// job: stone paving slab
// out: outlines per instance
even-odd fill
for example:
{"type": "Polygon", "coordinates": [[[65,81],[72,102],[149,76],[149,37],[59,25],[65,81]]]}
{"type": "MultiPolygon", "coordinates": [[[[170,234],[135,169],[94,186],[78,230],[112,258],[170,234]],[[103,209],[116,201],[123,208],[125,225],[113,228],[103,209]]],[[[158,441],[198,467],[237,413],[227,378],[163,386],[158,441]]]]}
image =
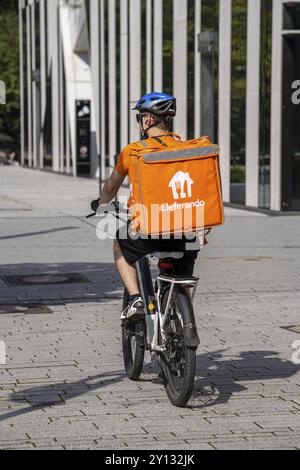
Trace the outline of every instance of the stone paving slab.
{"type": "Polygon", "coordinates": [[[120,316],[122,285],[114,267],[111,239],[100,243],[95,232],[96,220],[86,221],[83,216],[89,212],[89,201],[96,196],[98,184],[94,180],[77,179],[16,168],[0,167],[0,304],[45,303],[53,313],[40,315],[0,314],[0,338],[7,344],[7,364],[0,367],[0,449],[206,449],[300,449],[300,365],[292,363],[293,345],[300,335],[282,328],[287,326],[300,324],[300,252],[299,247],[300,217],[274,217],[226,208],[226,226],[214,230],[196,265],[196,274],[200,276],[200,285],[195,301],[195,312],[201,340],[197,361],[197,373],[193,397],[185,410],[171,407],[148,354],[140,382],[129,382],[125,376],[121,348],[120,316]],[[8,287],[2,275],[81,273],[89,279],[90,284],[24,286],[8,287]]]}

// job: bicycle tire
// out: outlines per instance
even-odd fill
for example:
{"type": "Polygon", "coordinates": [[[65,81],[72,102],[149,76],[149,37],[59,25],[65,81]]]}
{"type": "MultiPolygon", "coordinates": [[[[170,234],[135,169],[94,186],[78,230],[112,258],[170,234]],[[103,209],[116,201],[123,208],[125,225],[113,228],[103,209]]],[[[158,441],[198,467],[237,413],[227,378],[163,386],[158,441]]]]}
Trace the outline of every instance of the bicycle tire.
{"type": "MultiPolygon", "coordinates": [[[[143,368],[145,352],[145,321],[135,322],[128,322],[124,321],[122,325],[122,344],[124,363],[127,376],[131,381],[136,381],[140,378],[143,368]]],[[[123,306],[124,311],[128,305],[129,297],[127,290],[124,291],[123,306]]]]}
{"type": "MultiPolygon", "coordinates": [[[[185,407],[192,395],[194,386],[196,367],[196,357],[197,347],[188,347],[185,343],[184,333],[182,336],[184,343],[183,349],[184,353],[184,376],[182,382],[182,384],[179,389],[176,386],[175,377],[171,368],[170,362],[166,353],[160,353],[160,359],[161,367],[163,374],[163,380],[165,389],[170,402],[177,407],[185,407]]],[[[185,320],[191,318],[191,309],[193,313],[192,301],[184,289],[179,285],[175,290],[173,296],[175,296],[175,301],[179,308],[183,320],[183,324],[186,324],[185,320]]],[[[166,305],[169,291],[169,288],[165,293],[162,302],[163,309],[166,305]]]]}

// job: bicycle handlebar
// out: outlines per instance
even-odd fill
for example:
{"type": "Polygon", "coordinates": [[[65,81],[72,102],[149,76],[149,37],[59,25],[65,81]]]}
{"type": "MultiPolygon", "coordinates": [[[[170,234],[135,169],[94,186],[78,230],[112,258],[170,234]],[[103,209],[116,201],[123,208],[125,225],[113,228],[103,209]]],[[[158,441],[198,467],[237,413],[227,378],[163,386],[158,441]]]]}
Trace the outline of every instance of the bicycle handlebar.
{"type": "MultiPolygon", "coordinates": [[[[97,212],[95,212],[91,214],[86,217],[88,219],[93,217],[97,215],[103,215],[111,213],[115,215],[117,217],[122,212],[126,213],[125,212],[125,207],[121,206],[119,202],[110,202],[112,203],[103,204],[99,205],[97,212]]],[[[126,211],[127,213],[127,208],[126,211]]]]}

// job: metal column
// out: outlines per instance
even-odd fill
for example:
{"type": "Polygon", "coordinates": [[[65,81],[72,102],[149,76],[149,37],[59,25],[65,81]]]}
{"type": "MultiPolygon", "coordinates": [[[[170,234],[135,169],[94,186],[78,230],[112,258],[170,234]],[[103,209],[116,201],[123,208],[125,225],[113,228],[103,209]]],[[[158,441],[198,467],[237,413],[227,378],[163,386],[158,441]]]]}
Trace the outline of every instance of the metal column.
{"type": "Polygon", "coordinates": [[[195,103],[194,116],[194,131],[195,137],[199,137],[201,134],[201,56],[198,50],[198,36],[201,31],[201,10],[202,0],[195,0],[195,53],[194,66],[195,82],[194,99],[195,103]]]}
{"type": "Polygon", "coordinates": [[[152,6],[152,0],[146,0],[146,92],[149,93],[153,91],[152,76],[153,69],[152,64],[152,27],[153,23],[152,6]]]}
{"type": "Polygon", "coordinates": [[[223,186],[223,196],[224,202],[230,202],[231,159],[231,41],[232,31],[231,27],[232,23],[232,0],[220,0],[220,15],[219,38],[219,142],[221,149],[221,170],[223,186]]]}
{"type": "Polygon", "coordinates": [[[159,92],[163,92],[163,4],[162,0],[154,0],[154,86],[154,91],[159,92]]]}
{"type": "Polygon", "coordinates": [[[24,86],[25,82],[24,77],[24,45],[23,36],[24,32],[23,23],[23,16],[24,0],[19,0],[19,39],[20,61],[20,116],[21,138],[21,164],[24,165],[25,161],[25,125],[24,127],[25,112],[24,108],[25,100],[24,86]]]}
{"type": "Polygon", "coordinates": [[[120,71],[120,76],[121,112],[120,124],[121,142],[121,148],[124,148],[128,143],[128,134],[129,124],[128,120],[129,114],[128,85],[129,87],[128,74],[128,0],[121,0],[120,3],[120,71]]]}
{"type": "Polygon", "coordinates": [[[104,12],[105,4],[105,0],[100,0],[100,91],[100,123],[101,121],[100,130],[100,159],[101,163],[100,167],[100,176],[102,184],[105,182],[106,176],[106,127],[107,123],[106,118],[106,107],[105,84],[105,17],[104,19],[105,11],[104,12]]]}
{"type": "Polygon", "coordinates": [[[27,129],[28,137],[27,135],[28,141],[27,151],[28,157],[28,166],[32,168],[32,149],[33,145],[32,136],[32,75],[31,52],[31,32],[30,28],[31,24],[31,7],[27,5],[26,8],[26,27],[27,39],[26,37],[27,45],[27,129]]]}
{"type": "Polygon", "coordinates": [[[177,99],[178,107],[178,114],[174,121],[174,129],[181,135],[183,139],[187,139],[187,0],[174,0],[173,3],[173,51],[173,92],[177,99]]]}
{"type": "MultiPolygon", "coordinates": [[[[130,0],[130,10],[129,14],[130,22],[130,108],[132,109],[140,98],[141,96],[141,7],[140,0],[130,0]]],[[[135,117],[135,113],[131,111],[130,114],[130,141],[135,141],[140,139],[140,132],[135,117]]]]}
{"type": "Polygon", "coordinates": [[[260,106],[260,49],[261,27],[261,0],[248,0],[248,16],[247,39],[247,87],[246,110],[246,206],[258,207],[259,203],[259,128],[260,106]]]}
{"type": "MultiPolygon", "coordinates": [[[[44,131],[46,110],[47,78],[47,70],[46,47],[46,41],[45,34],[41,34],[40,37],[40,104],[41,102],[40,111],[40,120],[41,124],[40,128],[39,151],[40,159],[39,164],[41,170],[44,166],[44,131]]],[[[40,0],[40,30],[45,32],[46,28],[46,21],[45,4],[45,0],[40,0]]]]}
{"type": "Polygon", "coordinates": [[[109,159],[110,169],[114,168],[115,164],[116,148],[116,128],[117,124],[116,119],[116,53],[116,9],[115,0],[109,0],[109,159]]]}
{"type": "Polygon", "coordinates": [[[282,156],[282,79],[283,53],[282,31],[283,21],[283,4],[282,0],[277,0],[273,2],[272,49],[272,72],[271,95],[271,149],[270,153],[271,165],[270,185],[271,195],[271,210],[280,211],[281,209],[282,190],[281,181],[282,166],[281,162],[282,156]]]}

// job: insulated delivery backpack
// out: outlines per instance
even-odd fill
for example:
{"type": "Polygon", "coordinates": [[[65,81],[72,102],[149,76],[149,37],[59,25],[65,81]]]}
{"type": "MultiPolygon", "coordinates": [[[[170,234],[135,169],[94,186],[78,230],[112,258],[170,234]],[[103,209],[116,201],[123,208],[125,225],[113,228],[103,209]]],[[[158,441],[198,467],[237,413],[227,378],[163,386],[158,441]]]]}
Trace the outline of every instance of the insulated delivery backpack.
{"type": "Polygon", "coordinates": [[[133,228],[138,232],[148,236],[194,232],[224,224],[224,210],[222,198],[222,189],[219,160],[220,148],[216,145],[212,144],[209,138],[205,137],[188,141],[174,140],[174,145],[163,148],[157,141],[163,142],[158,138],[151,138],[134,144],[130,157],[129,174],[131,185],[131,204],[130,211],[133,228]]]}

